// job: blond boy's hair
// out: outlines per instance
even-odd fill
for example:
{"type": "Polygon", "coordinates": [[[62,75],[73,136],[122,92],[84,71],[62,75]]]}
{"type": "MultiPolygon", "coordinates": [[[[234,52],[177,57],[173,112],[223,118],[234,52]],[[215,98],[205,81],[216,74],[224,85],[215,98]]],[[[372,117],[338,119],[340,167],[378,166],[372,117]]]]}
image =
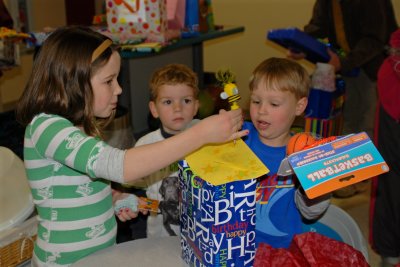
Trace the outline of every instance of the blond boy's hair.
{"type": "Polygon", "coordinates": [[[266,90],[288,91],[294,94],[297,100],[308,96],[310,88],[310,78],[305,68],[298,63],[292,60],[284,58],[269,58],[260,63],[255,69],[250,80],[249,85],[250,91],[252,91],[263,82],[266,90]]]}
{"type": "Polygon", "coordinates": [[[155,101],[157,98],[159,90],[162,85],[169,85],[184,84],[192,88],[194,93],[194,96],[197,100],[199,92],[198,83],[198,78],[195,72],[187,66],[182,64],[169,64],[155,71],[152,76],[150,80],[150,90],[151,96],[150,94],[151,101],[155,101]]]}

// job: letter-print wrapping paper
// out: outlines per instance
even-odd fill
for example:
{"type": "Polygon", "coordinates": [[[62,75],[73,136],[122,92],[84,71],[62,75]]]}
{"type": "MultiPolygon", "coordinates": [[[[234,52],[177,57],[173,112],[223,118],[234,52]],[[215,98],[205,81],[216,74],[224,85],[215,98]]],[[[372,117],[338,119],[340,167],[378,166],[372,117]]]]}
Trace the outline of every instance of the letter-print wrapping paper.
{"type": "Polygon", "coordinates": [[[183,260],[191,266],[252,266],[255,255],[255,229],[256,179],[252,179],[241,181],[236,181],[216,186],[209,183],[194,174],[188,165],[184,160],[179,163],[181,240],[182,256],[183,260]]]}

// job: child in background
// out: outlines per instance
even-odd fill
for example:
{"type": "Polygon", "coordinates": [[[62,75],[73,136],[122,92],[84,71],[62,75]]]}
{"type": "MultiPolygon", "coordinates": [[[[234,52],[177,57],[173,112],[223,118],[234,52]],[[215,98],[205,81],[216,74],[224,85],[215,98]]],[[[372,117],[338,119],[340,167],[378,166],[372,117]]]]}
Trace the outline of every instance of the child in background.
{"type": "MultiPolygon", "coordinates": [[[[96,251],[115,244],[116,230],[116,222],[112,202],[127,196],[117,193],[113,196],[109,181],[121,183],[132,181],[140,178],[164,167],[207,143],[223,142],[243,136],[246,132],[237,130],[241,128],[242,120],[241,111],[225,112],[205,119],[186,131],[164,141],[123,151],[109,146],[100,139],[103,126],[112,119],[116,109],[118,96],[122,90],[117,80],[120,69],[121,57],[109,38],[88,28],[80,27],[66,27],[55,30],[45,41],[34,62],[30,78],[17,106],[17,119],[26,126],[24,146],[24,159],[27,175],[38,214],[38,233],[34,248],[33,266],[67,266],[96,251]]],[[[138,215],[133,210],[127,209],[117,215],[122,220],[127,220],[138,215]]]]}
{"type": "MultiPolygon", "coordinates": [[[[150,82],[150,99],[149,106],[152,116],[159,119],[161,123],[160,128],[144,136],[137,141],[136,146],[139,146],[156,142],[166,139],[179,133],[189,127],[199,120],[193,120],[199,108],[198,94],[199,92],[197,75],[188,67],[181,64],[170,64],[157,70],[152,76],[150,82]]],[[[175,236],[179,234],[179,212],[178,191],[179,187],[177,162],[176,162],[143,179],[147,185],[146,193],[148,198],[155,199],[160,201],[160,214],[151,213],[147,220],[147,237],[175,236]]]]}
{"type": "Polygon", "coordinates": [[[257,187],[256,198],[256,239],[257,245],[261,242],[266,243],[276,248],[287,248],[292,240],[294,235],[302,232],[302,216],[307,219],[315,219],[325,211],[329,204],[329,195],[311,200],[306,197],[296,182],[295,177],[290,176],[284,177],[278,176],[277,172],[281,162],[286,157],[286,147],[291,135],[291,127],[295,117],[301,115],[306,108],[310,84],[310,79],[305,69],[297,63],[287,59],[271,58],[260,63],[253,72],[249,85],[251,93],[250,98],[250,112],[251,122],[245,122],[243,128],[249,130],[249,135],[243,139],[252,150],[270,170],[266,177],[262,177],[257,187]]]}

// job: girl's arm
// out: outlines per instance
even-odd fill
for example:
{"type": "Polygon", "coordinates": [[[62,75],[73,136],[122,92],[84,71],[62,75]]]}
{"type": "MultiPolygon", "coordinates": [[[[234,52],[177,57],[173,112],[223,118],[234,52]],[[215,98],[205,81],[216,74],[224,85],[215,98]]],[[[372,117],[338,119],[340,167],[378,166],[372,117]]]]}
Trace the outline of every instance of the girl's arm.
{"type": "Polygon", "coordinates": [[[208,143],[221,143],[240,138],[248,133],[245,131],[240,131],[243,120],[241,110],[239,109],[234,111],[223,111],[218,115],[211,116],[203,120],[194,126],[177,135],[160,142],[133,148],[125,151],[110,147],[103,142],[86,135],[78,128],[74,126],[67,120],[58,116],[42,114],[37,116],[29,127],[27,136],[25,136],[25,154],[24,158],[25,164],[29,169],[39,169],[49,164],[49,160],[58,162],[80,172],[85,173],[93,178],[103,178],[121,183],[135,180],[148,175],[182,158],[193,151],[208,143]]]}
{"type": "Polygon", "coordinates": [[[124,172],[124,181],[126,182],[135,180],[152,173],[180,159],[204,145],[210,143],[221,143],[240,138],[248,133],[248,131],[238,131],[241,127],[243,121],[242,116],[242,111],[239,109],[231,112],[221,111],[219,115],[211,116],[201,121],[192,127],[179,134],[162,141],[150,144],[132,148],[126,151],[123,168],[124,172]]]}

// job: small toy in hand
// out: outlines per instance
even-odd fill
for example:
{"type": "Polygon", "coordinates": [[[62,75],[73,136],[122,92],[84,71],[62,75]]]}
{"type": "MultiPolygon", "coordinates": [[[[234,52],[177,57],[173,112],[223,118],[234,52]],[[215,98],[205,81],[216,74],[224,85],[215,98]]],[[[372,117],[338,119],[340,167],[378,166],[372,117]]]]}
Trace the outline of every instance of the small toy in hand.
{"type": "Polygon", "coordinates": [[[147,210],[153,212],[158,212],[159,205],[159,201],[157,200],[147,198],[143,197],[140,197],[140,199],[145,203],[139,203],[139,207],[138,205],[139,210],[147,210]]]}
{"type": "Polygon", "coordinates": [[[127,208],[131,209],[133,212],[137,212],[138,210],[138,199],[135,195],[131,194],[127,197],[116,201],[114,206],[114,210],[116,214],[121,213],[119,212],[127,208]]]}
{"type": "Polygon", "coordinates": [[[319,139],[315,137],[312,133],[301,132],[294,135],[289,139],[287,146],[286,153],[287,157],[285,157],[282,161],[278,169],[277,175],[282,176],[287,176],[293,174],[293,170],[290,165],[288,160],[288,156],[296,152],[311,148],[328,143],[337,139],[337,136],[332,136],[325,138],[319,139]]]}
{"type": "Polygon", "coordinates": [[[287,146],[286,153],[287,155],[291,155],[292,153],[300,151],[311,145],[316,142],[316,140],[314,136],[310,133],[301,132],[294,135],[290,138],[288,143],[287,146]]]}
{"type": "Polygon", "coordinates": [[[337,136],[328,136],[330,137],[323,138],[316,140],[315,141],[315,142],[311,144],[306,146],[305,148],[304,146],[304,149],[308,149],[318,146],[323,145],[327,143],[331,142],[337,139],[337,136]]]}
{"type": "Polygon", "coordinates": [[[117,215],[120,211],[121,211],[127,208],[131,209],[134,213],[140,210],[146,210],[154,212],[158,212],[159,201],[143,197],[139,197],[142,201],[139,202],[138,197],[132,194],[129,195],[129,196],[123,199],[119,200],[117,200],[114,206],[114,210],[117,215]]]}
{"type": "Polygon", "coordinates": [[[228,101],[231,107],[231,111],[239,108],[238,102],[241,98],[239,94],[239,90],[234,82],[235,77],[233,73],[229,70],[221,70],[216,73],[216,78],[222,85],[225,91],[220,94],[221,99],[228,99],[228,101]]]}
{"type": "Polygon", "coordinates": [[[137,212],[138,210],[138,197],[132,194],[131,193],[128,197],[116,201],[114,206],[114,210],[116,214],[120,213],[120,211],[121,211],[128,208],[132,210],[133,212],[137,212]]]}
{"type": "Polygon", "coordinates": [[[290,138],[287,147],[286,153],[288,156],[295,152],[311,148],[328,143],[337,139],[337,136],[332,136],[325,138],[317,138],[311,133],[302,132],[294,135],[290,138]]]}

